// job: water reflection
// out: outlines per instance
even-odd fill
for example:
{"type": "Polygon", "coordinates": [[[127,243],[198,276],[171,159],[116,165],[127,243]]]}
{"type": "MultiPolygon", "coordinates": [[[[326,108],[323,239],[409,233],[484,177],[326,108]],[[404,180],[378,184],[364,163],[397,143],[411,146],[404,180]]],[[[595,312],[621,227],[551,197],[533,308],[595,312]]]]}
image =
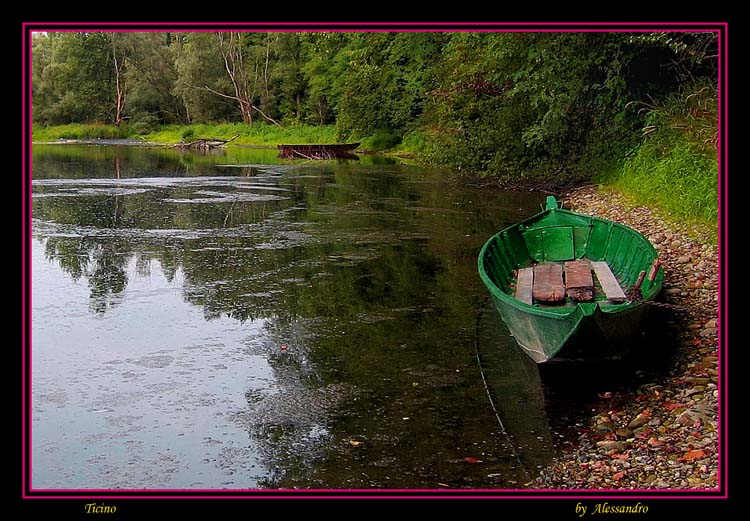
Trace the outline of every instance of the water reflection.
{"type": "MultiPolygon", "coordinates": [[[[542,411],[525,419],[508,408],[507,433],[500,429],[489,406],[476,363],[477,316],[483,309],[484,293],[475,271],[476,252],[489,234],[537,210],[541,195],[486,191],[451,183],[438,172],[371,162],[261,165],[248,157],[179,154],[175,151],[104,147],[34,147],[33,236],[46,261],[35,260],[40,276],[34,278],[35,383],[53,394],[62,381],[54,363],[53,342],[81,363],[70,374],[96,371],[104,361],[85,355],[93,342],[66,334],[71,324],[100,331],[97,350],[112,351],[108,370],[128,381],[146,368],[155,385],[179,381],[180,371],[190,373],[206,391],[203,403],[214,403],[200,447],[211,452],[201,460],[186,451],[177,458],[186,471],[210,465],[233,476],[226,480],[206,471],[203,486],[335,488],[518,487],[549,454],[549,428],[543,431],[544,403],[537,398],[538,385],[515,359],[494,360],[501,371],[489,372],[500,401],[542,411]],[[53,295],[79,303],[83,281],[87,289],[88,317],[55,307],[53,295]],[[174,309],[168,321],[158,315],[166,301],[174,309]],[[223,388],[211,383],[214,370],[222,376],[223,388]],[[68,281],[60,280],[55,269],[68,274],[68,281]],[[237,439],[236,431],[244,432],[245,446],[237,439]],[[255,468],[238,464],[251,458],[255,468]]],[[[161,397],[137,396],[136,403],[172,403],[171,422],[179,427],[208,412],[160,387],[161,397]]],[[[121,439],[101,448],[107,455],[127,450],[128,442],[148,443],[169,433],[146,413],[139,434],[124,431],[121,439]]],[[[83,407],[114,384],[95,381],[65,408],[83,407]]],[[[147,457],[135,458],[133,478],[121,487],[145,481],[147,457]]],[[[35,434],[35,442],[65,453],[67,446],[35,434]]],[[[93,427],[82,421],[70,431],[91,436],[93,427]]],[[[483,319],[485,348],[497,332],[483,319]]],[[[37,422],[51,422],[50,414],[35,409],[37,422]]],[[[177,472],[161,486],[183,483],[177,472]]],[[[90,477],[103,469],[92,462],[90,477]]]]}
{"type": "Polygon", "coordinates": [[[554,447],[552,430],[547,414],[547,404],[545,394],[545,387],[540,376],[539,366],[521,351],[509,333],[507,328],[489,301],[480,316],[477,328],[477,353],[490,397],[496,411],[501,430],[508,440],[510,448],[531,481],[538,470],[551,462],[554,455],[554,447]]]}

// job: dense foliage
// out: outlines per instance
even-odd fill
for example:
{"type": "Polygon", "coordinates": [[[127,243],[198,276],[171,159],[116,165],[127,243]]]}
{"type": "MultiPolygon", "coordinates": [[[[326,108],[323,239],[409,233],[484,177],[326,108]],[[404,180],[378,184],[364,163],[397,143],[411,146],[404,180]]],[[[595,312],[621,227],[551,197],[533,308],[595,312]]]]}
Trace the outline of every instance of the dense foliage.
{"type": "MultiPolygon", "coordinates": [[[[641,143],[641,129],[651,125],[647,104],[655,106],[696,85],[716,93],[717,33],[543,33],[427,33],[201,33],[46,33],[33,36],[33,121],[44,126],[96,121],[127,126],[130,132],[145,134],[167,124],[236,123],[280,126],[335,124],[338,140],[364,140],[373,148],[405,147],[431,163],[445,165],[473,175],[488,175],[507,184],[566,185],[619,167],[627,154],[641,143]]],[[[682,132],[668,121],[669,116],[662,113],[662,126],[682,132]]],[[[696,136],[684,135],[691,143],[696,136]]]]}

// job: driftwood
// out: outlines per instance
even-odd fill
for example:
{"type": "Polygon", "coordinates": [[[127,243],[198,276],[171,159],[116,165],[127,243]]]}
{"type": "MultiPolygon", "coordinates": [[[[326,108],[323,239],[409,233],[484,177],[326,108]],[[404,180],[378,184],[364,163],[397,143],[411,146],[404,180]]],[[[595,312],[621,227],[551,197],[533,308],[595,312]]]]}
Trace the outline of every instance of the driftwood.
{"type": "Polygon", "coordinates": [[[237,138],[240,134],[238,134],[227,140],[223,140],[215,138],[200,138],[187,143],[177,143],[176,147],[184,149],[190,149],[207,150],[223,146],[237,138]]]}

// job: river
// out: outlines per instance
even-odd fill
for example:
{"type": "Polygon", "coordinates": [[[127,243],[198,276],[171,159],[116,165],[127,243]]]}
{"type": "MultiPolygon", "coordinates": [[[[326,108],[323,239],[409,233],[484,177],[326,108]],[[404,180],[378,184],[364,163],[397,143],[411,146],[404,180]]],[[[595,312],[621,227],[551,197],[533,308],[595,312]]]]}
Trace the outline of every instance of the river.
{"type": "Polygon", "coordinates": [[[521,488],[553,457],[556,435],[536,366],[523,356],[490,306],[476,271],[477,250],[492,233],[539,210],[544,194],[480,189],[443,172],[370,156],[354,161],[300,162],[278,160],[275,151],[235,148],[209,155],[133,146],[33,145],[32,296],[32,489],[374,489],[521,488]]]}

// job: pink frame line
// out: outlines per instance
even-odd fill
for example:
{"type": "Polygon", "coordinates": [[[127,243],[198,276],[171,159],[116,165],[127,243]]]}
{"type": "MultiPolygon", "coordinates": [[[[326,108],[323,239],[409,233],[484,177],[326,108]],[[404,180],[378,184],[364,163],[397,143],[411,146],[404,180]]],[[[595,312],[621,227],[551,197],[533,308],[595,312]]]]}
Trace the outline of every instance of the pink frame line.
{"type": "MultiPolygon", "coordinates": [[[[25,177],[22,186],[22,220],[31,215],[31,112],[32,106],[31,83],[31,62],[27,63],[27,54],[31,55],[30,34],[36,31],[57,32],[80,32],[82,27],[91,32],[106,32],[96,27],[114,26],[121,32],[157,32],[166,27],[180,26],[189,28],[177,32],[200,32],[213,31],[215,27],[235,27],[250,32],[285,32],[308,31],[325,31],[346,32],[671,32],[717,32],[719,37],[718,83],[719,105],[718,188],[719,208],[719,339],[720,395],[718,420],[720,433],[719,468],[720,488],[706,490],[684,489],[569,489],[273,489],[32,489],[26,465],[31,469],[31,454],[27,452],[27,389],[30,398],[31,386],[31,361],[26,365],[27,344],[31,350],[31,273],[27,271],[31,241],[30,222],[22,222],[22,280],[29,281],[22,294],[22,499],[248,499],[358,499],[558,499],[592,501],[603,499],[659,501],[673,499],[728,499],[728,469],[724,458],[728,445],[728,422],[726,413],[728,377],[728,330],[726,321],[728,302],[727,286],[728,266],[727,252],[728,244],[728,116],[726,108],[728,103],[728,22],[121,22],[23,22],[22,69],[22,170],[25,177]],[[195,29],[203,26],[212,28],[195,29]]],[[[31,445],[31,434],[29,430],[28,439],[31,445]]]]}

